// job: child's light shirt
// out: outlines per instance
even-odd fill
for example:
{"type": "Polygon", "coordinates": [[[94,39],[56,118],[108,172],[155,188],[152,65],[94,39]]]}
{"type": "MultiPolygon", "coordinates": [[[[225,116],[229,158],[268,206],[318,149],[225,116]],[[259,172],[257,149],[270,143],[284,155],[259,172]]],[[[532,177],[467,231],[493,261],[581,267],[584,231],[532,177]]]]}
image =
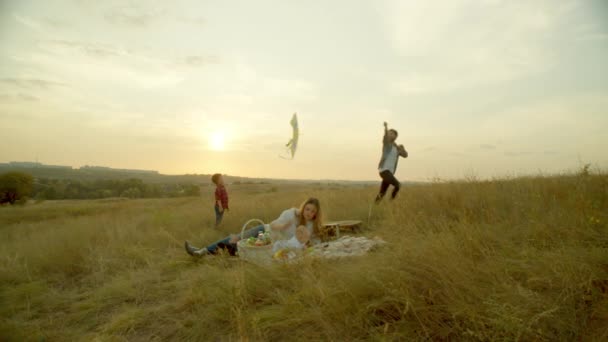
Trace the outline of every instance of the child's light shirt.
{"type": "Polygon", "coordinates": [[[276,241],[273,245],[273,252],[277,252],[279,250],[288,248],[289,249],[303,249],[305,246],[305,244],[300,243],[294,235],[293,237],[288,240],[280,240],[276,241]]]}

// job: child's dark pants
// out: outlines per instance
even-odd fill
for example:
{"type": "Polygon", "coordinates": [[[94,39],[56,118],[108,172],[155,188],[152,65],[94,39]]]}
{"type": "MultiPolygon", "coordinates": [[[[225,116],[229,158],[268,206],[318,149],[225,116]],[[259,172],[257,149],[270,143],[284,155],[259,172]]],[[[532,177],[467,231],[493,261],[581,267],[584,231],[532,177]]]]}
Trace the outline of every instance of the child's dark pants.
{"type": "Polygon", "coordinates": [[[394,199],[398,193],[400,189],[400,183],[390,171],[386,170],[380,173],[382,180],[380,191],[376,198],[376,202],[379,202],[385,195],[390,185],[393,185],[394,188],[392,193],[391,198],[394,199]]]}
{"type": "Polygon", "coordinates": [[[217,227],[222,221],[224,213],[223,211],[220,211],[220,209],[218,205],[215,205],[214,210],[215,208],[215,213],[216,219],[215,226],[217,227]]]}

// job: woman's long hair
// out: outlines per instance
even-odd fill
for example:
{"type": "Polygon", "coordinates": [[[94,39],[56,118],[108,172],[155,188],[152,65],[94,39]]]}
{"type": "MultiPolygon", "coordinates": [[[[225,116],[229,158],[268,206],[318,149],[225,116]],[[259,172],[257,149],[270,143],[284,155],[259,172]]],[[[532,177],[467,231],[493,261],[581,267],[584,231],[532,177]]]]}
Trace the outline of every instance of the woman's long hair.
{"type": "Polygon", "coordinates": [[[299,213],[299,220],[298,225],[306,225],[306,221],[303,214],[304,209],[307,205],[311,204],[315,206],[317,210],[317,212],[313,220],[313,234],[322,239],[323,241],[322,224],[322,212],[320,202],[317,198],[309,198],[300,206],[299,213]]]}

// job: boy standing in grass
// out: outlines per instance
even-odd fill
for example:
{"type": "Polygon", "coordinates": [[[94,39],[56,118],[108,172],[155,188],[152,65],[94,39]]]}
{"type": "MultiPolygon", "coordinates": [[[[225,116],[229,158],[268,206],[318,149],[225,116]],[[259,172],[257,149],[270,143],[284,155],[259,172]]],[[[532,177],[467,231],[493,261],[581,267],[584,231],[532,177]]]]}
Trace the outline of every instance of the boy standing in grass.
{"type": "Polygon", "coordinates": [[[228,194],[225,187],[223,177],[221,174],[214,174],[212,177],[212,182],[216,185],[214,211],[215,209],[216,220],[215,227],[217,228],[220,224],[223,218],[225,210],[229,210],[228,198],[228,194]]]}
{"type": "Polygon", "coordinates": [[[394,129],[388,129],[388,124],[384,121],[384,131],[382,155],[378,168],[380,176],[382,179],[380,190],[376,198],[376,203],[379,203],[385,195],[390,185],[393,185],[393,189],[391,197],[394,200],[400,189],[400,182],[396,179],[394,175],[396,171],[399,159],[399,157],[407,158],[408,154],[403,145],[397,145],[396,140],[398,136],[398,132],[394,129]]]}

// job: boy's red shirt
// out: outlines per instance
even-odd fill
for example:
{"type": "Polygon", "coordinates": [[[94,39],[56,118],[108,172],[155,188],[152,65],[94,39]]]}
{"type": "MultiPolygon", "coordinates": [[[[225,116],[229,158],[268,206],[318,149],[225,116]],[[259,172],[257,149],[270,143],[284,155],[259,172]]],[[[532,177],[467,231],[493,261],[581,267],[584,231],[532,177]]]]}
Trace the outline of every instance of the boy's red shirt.
{"type": "Polygon", "coordinates": [[[216,204],[219,200],[221,204],[223,209],[229,209],[228,199],[228,195],[225,186],[221,185],[220,185],[216,187],[215,194],[215,195],[216,204]]]}

